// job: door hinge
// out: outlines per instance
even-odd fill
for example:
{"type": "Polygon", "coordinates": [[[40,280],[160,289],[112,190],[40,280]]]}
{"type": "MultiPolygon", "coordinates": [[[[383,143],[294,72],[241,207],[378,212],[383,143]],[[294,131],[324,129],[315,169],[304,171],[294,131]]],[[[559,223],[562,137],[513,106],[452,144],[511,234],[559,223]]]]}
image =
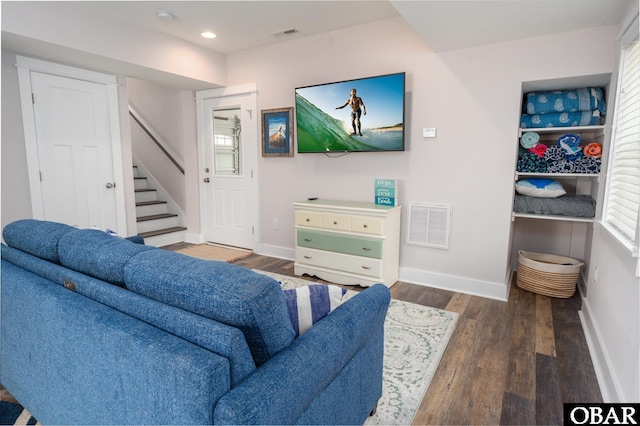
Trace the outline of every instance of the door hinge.
{"type": "Polygon", "coordinates": [[[32,104],[35,104],[35,96],[33,92],[32,95],[32,104]]]}
{"type": "Polygon", "coordinates": [[[252,226],[252,235],[256,234],[255,233],[255,228],[256,227],[252,226]]]}
{"type": "Polygon", "coordinates": [[[255,177],[254,176],[254,172],[252,168],[251,170],[251,178],[255,177]]]}
{"type": "Polygon", "coordinates": [[[39,178],[42,183],[43,180],[43,172],[41,171],[39,171],[39,178]]]}

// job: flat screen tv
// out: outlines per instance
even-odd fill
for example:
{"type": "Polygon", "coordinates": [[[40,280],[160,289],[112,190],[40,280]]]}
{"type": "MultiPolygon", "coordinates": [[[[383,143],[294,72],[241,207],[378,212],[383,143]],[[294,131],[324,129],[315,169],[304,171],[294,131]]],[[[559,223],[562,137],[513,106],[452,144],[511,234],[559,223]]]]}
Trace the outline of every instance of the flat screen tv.
{"type": "Polygon", "coordinates": [[[299,153],[363,152],[404,151],[404,115],[405,73],[391,74],[296,88],[295,90],[297,149],[299,153]]]}

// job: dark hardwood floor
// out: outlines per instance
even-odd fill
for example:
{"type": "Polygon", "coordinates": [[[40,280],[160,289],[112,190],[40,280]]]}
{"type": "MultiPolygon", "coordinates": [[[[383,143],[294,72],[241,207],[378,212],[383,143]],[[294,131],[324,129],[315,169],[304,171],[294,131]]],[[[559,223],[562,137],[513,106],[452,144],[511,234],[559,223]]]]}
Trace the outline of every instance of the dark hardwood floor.
{"type": "MultiPolygon", "coordinates": [[[[508,303],[406,283],[398,282],[391,288],[392,298],[460,313],[456,329],[414,420],[414,425],[462,425],[466,424],[553,425],[563,424],[563,403],[576,402],[603,402],[578,314],[581,305],[578,293],[569,299],[551,298],[528,292],[512,284],[508,303]]],[[[233,263],[243,266],[293,276],[293,262],[257,255],[252,255],[233,263]]],[[[304,279],[322,281],[305,275],[304,279]]],[[[358,286],[347,286],[351,289],[360,290],[358,286]]]]}

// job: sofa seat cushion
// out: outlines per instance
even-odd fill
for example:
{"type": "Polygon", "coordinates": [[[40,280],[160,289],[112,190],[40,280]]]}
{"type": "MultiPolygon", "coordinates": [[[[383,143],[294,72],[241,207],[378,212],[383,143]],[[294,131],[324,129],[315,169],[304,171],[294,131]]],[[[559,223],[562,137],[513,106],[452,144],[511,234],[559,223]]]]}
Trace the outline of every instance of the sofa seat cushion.
{"type": "Polygon", "coordinates": [[[124,267],[130,259],[141,252],[158,250],[156,248],[135,243],[116,236],[110,235],[100,230],[84,229],[75,229],[61,236],[58,246],[58,254],[60,262],[63,266],[88,275],[124,287],[124,267]]]}
{"type": "Polygon", "coordinates": [[[58,245],[61,238],[66,234],[76,230],[76,228],[60,223],[30,219],[26,219],[13,222],[5,226],[3,230],[3,237],[7,245],[22,251],[54,263],[60,264],[58,254],[58,245]]]}
{"type": "Polygon", "coordinates": [[[125,282],[128,289],[156,300],[238,328],[243,332],[257,366],[261,365],[292,342],[294,338],[294,331],[289,318],[286,303],[278,282],[272,278],[229,263],[203,260],[164,250],[153,250],[136,255],[125,267],[125,282]]]}

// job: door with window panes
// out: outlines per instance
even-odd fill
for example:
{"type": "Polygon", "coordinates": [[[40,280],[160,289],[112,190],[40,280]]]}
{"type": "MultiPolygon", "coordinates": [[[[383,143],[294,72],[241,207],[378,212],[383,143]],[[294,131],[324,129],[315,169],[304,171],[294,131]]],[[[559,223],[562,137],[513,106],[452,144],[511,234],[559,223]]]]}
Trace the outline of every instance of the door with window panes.
{"type": "Polygon", "coordinates": [[[205,122],[204,172],[206,215],[206,236],[207,242],[245,248],[253,249],[257,204],[253,179],[258,146],[256,119],[251,94],[203,100],[203,115],[205,122]]]}

